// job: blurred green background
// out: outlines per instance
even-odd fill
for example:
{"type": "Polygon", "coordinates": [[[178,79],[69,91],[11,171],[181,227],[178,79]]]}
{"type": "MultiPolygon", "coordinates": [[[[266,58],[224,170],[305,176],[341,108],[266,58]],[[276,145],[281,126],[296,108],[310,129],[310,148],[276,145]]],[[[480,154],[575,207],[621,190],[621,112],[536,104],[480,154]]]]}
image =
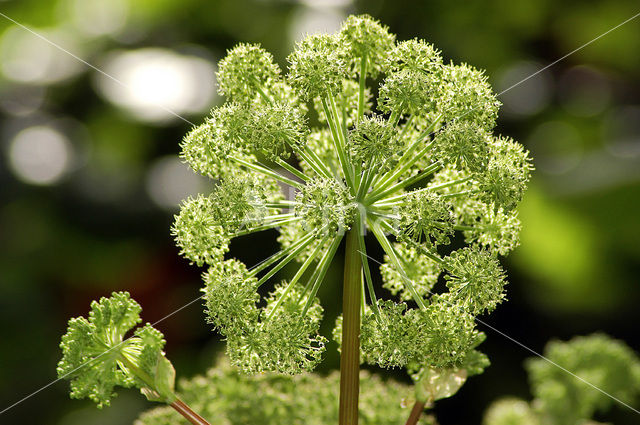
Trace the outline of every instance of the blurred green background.
{"type": "MultiPolygon", "coordinates": [[[[179,140],[192,126],[168,112],[168,108],[196,125],[219,100],[216,93],[215,67],[226,50],[241,41],[262,43],[283,67],[295,41],[308,32],[335,30],[347,14],[367,12],[384,22],[401,40],[420,36],[443,50],[445,58],[484,68],[498,93],[640,11],[637,0],[586,1],[512,0],[467,1],[301,0],[0,0],[0,11],[105,72],[99,72],[0,16],[0,355],[0,411],[54,380],[59,340],[70,317],[87,314],[89,302],[114,290],[129,290],[143,307],[143,319],[152,323],[199,297],[200,271],[178,256],[168,230],[180,200],[212,185],[191,173],[177,158],[179,140]]],[[[509,300],[484,321],[540,353],[548,340],[603,330],[639,351],[640,255],[640,17],[500,96],[503,103],[497,132],[515,137],[532,151],[537,170],[520,212],[523,223],[522,244],[505,262],[510,277],[509,300]]],[[[482,411],[497,397],[508,394],[530,398],[522,362],[530,353],[486,327],[488,338],[482,347],[493,362],[487,372],[466,384],[457,396],[439,403],[436,410],[442,424],[480,424],[482,411]]],[[[69,400],[67,381],[56,383],[0,415],[1,424],[128,424],[149,404],[134,391],[122,390],[112,407],[99,412],[89,401],[69,400]]],[[[204,371],[223,346],[205,322],[199,301],[157,324],[168,340],[166,351],[182,377],[204,371]]],[[[274,233],[235,242],[232,251],[251,266],[275,249],[274,233]]],[[[638,423],[635,413],[618,407],[605,418],[617,424],[638,423]]],[[[333,344],[322,369],[338,367],[333,344]]],[[[321,296],[325,301],[341,297],[329,287],[321,296]]],[[[330,333],[333,312],[328,312],[324,330],[330,333]]]]}

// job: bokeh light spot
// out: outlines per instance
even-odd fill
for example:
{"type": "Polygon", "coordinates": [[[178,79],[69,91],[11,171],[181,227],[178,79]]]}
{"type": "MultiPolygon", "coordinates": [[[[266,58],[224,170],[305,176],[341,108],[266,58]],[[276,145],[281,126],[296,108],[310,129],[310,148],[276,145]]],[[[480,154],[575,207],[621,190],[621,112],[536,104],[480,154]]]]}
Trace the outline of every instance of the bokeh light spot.
{"type": "Polygon", "coordinates": [[[514,63],[503,71],[498,79],[496,87],[496,92],[503,92],[499,98],[503,103],[503,110],[507,115],[516,116],[529,116],[539,112],[549,105],[551,97],[552,80],[548,72],[544,71],[528,79],[543,67],[536,62],[524,61],[514,63]],[[511,87],[520,82],[516,87],[511,87]],[[525,78],[529,78],[522,82],[525,78]]]}
{"type": "Polygon", "coordinates": [[[97,74],[97,89],[106,99],[130,112],[138,119],[153,122],[161,122],[176,118],[174,114],[196,113],[211,107],[215,93],[215,69],[212,63],[200,57],[181,55],[166,49],[154,48],[147,48],[125,52],[114,52],[105,59],[103,69],[107,73],[122,83],[122,85],[102,74],[97,74]]]}
{"type": "Polygon", "coordinates": [[[628,106],[614,110],[605,122],[604,131],[604,138],[606,145],[606,150],[613,155],[620,158],[640,158],[640,106],[628,106]]]}
{"type": "Polygon", "coordinates": [[[11,168],[17,178],[26,183],[38,185],[50,185],[59,181],[71,165],[72,153],[71,145],[65,136],[55,129],[44,126],[35,126],[23,130],[16,135],[10,143],[9,150],[9,160],[11,168]]]}
{"type": "Polygon", "coordinates": [[[158,159],[151,165],[147,173],[146,184],[146,189],[148,194],[155,204],[163,208],[171,210],[177,210],[182,201],[191,195],[195,195],[203,191],[206,185],[210,183],[209,180],[194,173],[189,167],[174,156],[167,156],[158,159]]]}
{"type": "MultiPolygon", "coordinates": [[[[20,27],[14,26],[5,31],[0,40],[0,69],[7,79],[19,82],[35,84],[50,84],[64,80],[83,70],[83,64],[67,53],[20,27]]],[[[37,29],[37,33],[79,56],[78,47],[71,34],[59,29],[51,29],[47,30],[37,29]]]]}
{"type": "Polygon", "coordinates": [[[566,122],[558,121],[551,121],[542,124],[533,130],[530,136],[527,144],[530,148],[533,154],[534,161],[537,169],[548,174],[562,174],[570,171],[578,166],[583,155],[583,142],[576,128],[566,122]]]}
{"type": "Polygon", "coordinates": [[[585,66],[579,66],[568,69],[560,79],[559,90],[562,103],[566,110],[572,114],[578,116],[588,117],[596,115],[604,111],[610,103],[612,97],[610,84],[606,76],[599,71],[593,68],[585,66]]]}
{"type": "Polygon", "coordinates": [[[332,7],[323,6],[322,1],[317,4],[311,4],[298,8],[295,12],[295,16],[291,21],[291,25],[289,29],[289,37],[292,42],[300,41],[308,35],[320,33],[332,33],[340,29],[342,23],[347,15],[339,9],[332,7]]]}
{"type": "Polygon", "coordinates": [[[74,22],[77,28],[84,33],[91,36],[112,35],[116,34],[124,29],[128,12],[128,1],[122,0],[111,0],[107,1],[101,0],[74,0],[70,7],[74,22]]]}

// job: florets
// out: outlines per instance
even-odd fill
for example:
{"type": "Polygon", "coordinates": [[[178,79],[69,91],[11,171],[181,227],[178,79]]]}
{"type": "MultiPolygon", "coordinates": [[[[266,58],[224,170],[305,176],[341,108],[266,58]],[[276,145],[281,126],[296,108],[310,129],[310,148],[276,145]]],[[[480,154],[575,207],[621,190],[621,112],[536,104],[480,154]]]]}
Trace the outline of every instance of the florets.
{"type": "Polygon", "coordinates": [[[451,122],[461,120],[474,122],[487,130],[494,128],[500,103],[493,92],[484,73],[466,64],[456,65],[450,64],[443,67],[442,84],[439,94],[438,108],[446,122],[451,122]]]}
{"type": "Polygon", "coordinates": [[[486,169],[489,156],[489,142],[490,136],[483,128],[473,122],[465,121],[456,121],[446,126],[443,130],[436,135],[434,139],[434,150],[436,154],[444,163],[453,164],[458,168],[465,168],[474,173],[481,173],[486,169]]]}
{"type": "Polygon", "coordinates": [[[289,154],[287,150],[288,146],[297,146],[301,145],[308,131],[303,118],[299,111],[290,105],[283,103],[276,103],[253,110],[248,121],[244,123],[246,132],[242,138],[247,142],[249,149],[266,154],[269,158],[274,159],[280,156],[286,158],[289,154]]]}
{"type": "Polygon", "coordinates": [[[352,16],[347,17],[339,33],[339,40],[341,45],[345,50],[346,62],[352,69],[352,74],[359,75],[362,60],[366,61],[366,75],[374,78],[381,72],[385,70],[389,55],[395,40],[395,36],[389,32],[388,28],[368,15],[352,16]]]}
{"type": "Polygon", "coordinates": [[[307,231],[318,230],[323,237],[327,234],[346,231],[353,221],[356,208],[354,201],[347,188],[334,180],[324,180],[316,179],[308,183],[296,197],[295,215],[301,218],[303,227],[307,231]]]}
{"type": "Polygon", "coordinates": [[[205,286],[203,290],[209,321],[224,335],[249,331],[258,322],[259,312],[257,305],[259,298],[257,291],[257,279],[249,274],[244,264],[233,259],[214,264],[203,276],[205,286]]]}
{"type": "Polygon", "coordinates": [[[346,75],[347,67],[341,54],[337,37],[330,35],[312,35],[297,44],[295,51],[287,58],[290,64],[288,80],[293,88],[298,91],[303,98],[312,99],[338,93],[342,84],[342,80],[346,75]]]}
{"type": "Polygon", "coordinates": [[[453,233],[454,218],[452,212],[452,206],[443,198],[431,192],[422,192],[408,195],[404,205],[399,208],[398,214],[397,227],[401,239],[406,238],[414,240],[416,242],[424,242],[428,244],[449,244],[450,237],[453,233]]]}
{"type": "Polygon", "coordinates": [[[436,99],[435,92],[437,81],[433,81],[430,77],[421,72],[410,69],[404,69],[387,75],[380,88],[378,103],[379,109],[386,113],[409,114],[419,114],[425,107],[432,108],[436,99]]]}
{"type": "Polygon", "coordinates": [[[382,117],[377,115],[373,115],[365,118],[356,123],[355,127],[350,133],[350,150],[352,158],[356,163],[360,162],[367,166],[373,162],[379,163],[387,169],[392,166],[395,158],[401,148],[395,129],[389,122],[382,117]]]}
{"type": "Polygon", "coordinates": [[[505,284],[503,271],[497,259],[486,250],[468,247],[455,251],[444,259],[444,267],[448,273],[445,277],[450,292],[457,303],[462,306],[474,316],[495,309],[496,305],[504,299],[503,289],[505,284]]]}
{"type": "Polygon", "coordinates": [[[214,264],[222,259],[223,255],[228,251],[229,240],[223,224],[216,222],[215,216],[216,206],[210,197],[199,196],[184,202],[178,215],[176,215],[172,230],[172,234],[175,238],[176,243],[181,250],[180,254],[200,266],[204,264],[214,264]]]}
{"type": "Polygon", "coordinates": [[[227,52],[227,56],[218,64],[217,80],[220,94],[226,96],[231,100],[246,102],[254,99],[258,90],[263,86],[269,86],[279,79],[280,69],[274,62],[272,55],[256,44],[240,44],[227,52]]]}
{"type": "Polygon", "coordinates": [[[399,295],[402,300],[409,301],[413,299],[413,295],[407,288],[407,279],[411,282],[418,295],[425,298],[429,297],[441,271],[441,267],[439,263],[419,252],[415,247],[405,243],[397,243],[394,248],[402,262],[402,267],[400,268],[391,261],[388,255],[385,256],[385,263],[381,265],[380,270],[383,282],[383,286],[391,292],[394,296],[399,295]]]}
{"type": "Polygon", "coordinates": [[[433,75],[434,78],[439,77],[442,72],[442,61],[441,52],[431,44],[419,39],[413,39],[397,43],[397,44],[389,56],[388,63],[390,71],[399,71],[404,69],[433,75]]]}

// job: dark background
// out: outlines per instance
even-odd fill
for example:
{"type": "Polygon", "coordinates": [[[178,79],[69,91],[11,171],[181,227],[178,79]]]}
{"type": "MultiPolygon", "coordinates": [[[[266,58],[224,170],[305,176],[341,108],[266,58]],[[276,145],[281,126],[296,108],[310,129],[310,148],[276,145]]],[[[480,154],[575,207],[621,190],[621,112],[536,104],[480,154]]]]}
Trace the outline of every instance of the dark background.
{"type": "MultiPolygon", "coordinates": [[[[0,16],[0,369],[0,411],[54,380],[60,340],[69,318],[87,313],[90,301],[117,290],[128,290],[143,307],[143,319],[152,323],[199,297],[200,271],[178,256],[168,230],[180,199],[208,188],[212,184],[191,174],[177,159],[178,143],[191,126],[157,106],[158,102],[197,124],[220,99],[214,93],[216,62],[237,42],[260,42],[283,66],[296,38],[319,29],[334,31],[347,14],[368,12],[389,26],[400,40],[420,36],[444,51],[444,58],[484,68],[498,93],[639,12],[637,1],[552,1],[548,0],[426,1],[111,0],[0,0],[0,11],[129,85],[125,88],[0,16]]],[[[497,132],[514,137],[531,149],[537,169],[520,210],[524,228],[520,247],[505,262],[510,278],[509,301],[482,320],[540,353],[548,340],[601,331],[620,339],[639,352],[640,245],[640,17],[500,96],[502,106],[497,132]]],[[[442,424],[478,424],[489,403],[504,394],[530,398],[522,361],[531,354],[489,328],[482,348],[493,361],[486,373],[469,381],[455,397],[437,403],[436,411],[442,424]]],[[[89,401],[69,400],[67,381],[55,383],[0,416],[2,424],[127,424],[150,405],[135,391],[121,390],[112,407],[99,412],[89,401]]],[[[166,351],[182,378],[204,371],[223,346],[204,320],[200,301],[157,324],[168,340],[166,351]]],[[[232,252],[252,265],[275,250],[275,233],[234,241],[232,252]]],[[[327,283],[320,294],[327,309],[325,331],[329,334],[340,297],[337,287],[327,283]]],[[[602,418],[618,424],[638,423],[635,413],[618,406],[602,418]]],[[[321,370],[338,367],[335,346],[331,344],[321,370]]],[[[331,272],[339,279],[340,263],[331,272]]]]}

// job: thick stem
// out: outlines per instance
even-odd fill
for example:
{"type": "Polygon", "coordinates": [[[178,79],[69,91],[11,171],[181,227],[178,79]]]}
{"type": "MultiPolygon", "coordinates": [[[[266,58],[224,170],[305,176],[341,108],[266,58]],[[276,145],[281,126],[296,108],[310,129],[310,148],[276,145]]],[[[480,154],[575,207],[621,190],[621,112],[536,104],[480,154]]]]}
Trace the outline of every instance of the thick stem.
{"type": "Polygon", "coordinates": [[[410,415],[405,424],[406,425],[416,425],[418,421],[424,410],[425,404],[425,403],[418,401],[416,401],[411,411],[410,415]]]}
{"type": "Polygon", "coordinates": [[[359,245],[358,236],[359,228],[355,225],[347,234],[345,257],[343,294],[343,311],[342,344],[340,367],[341,374],[340,385],[339,425],[358,425],[358,417],[359,375],[360,353],[360,343],[359,339],[360,325],[361,279],[362,260],[361,255],[358,251],[359,245]]]}
{"type": "Polygon", "coordinates": [[[191,423],[195,425],[211,425],[210,423],[195,412],[186,404],[179,399],[177,399],[169,405],[172,407],[185,418],[191,423]]]}

